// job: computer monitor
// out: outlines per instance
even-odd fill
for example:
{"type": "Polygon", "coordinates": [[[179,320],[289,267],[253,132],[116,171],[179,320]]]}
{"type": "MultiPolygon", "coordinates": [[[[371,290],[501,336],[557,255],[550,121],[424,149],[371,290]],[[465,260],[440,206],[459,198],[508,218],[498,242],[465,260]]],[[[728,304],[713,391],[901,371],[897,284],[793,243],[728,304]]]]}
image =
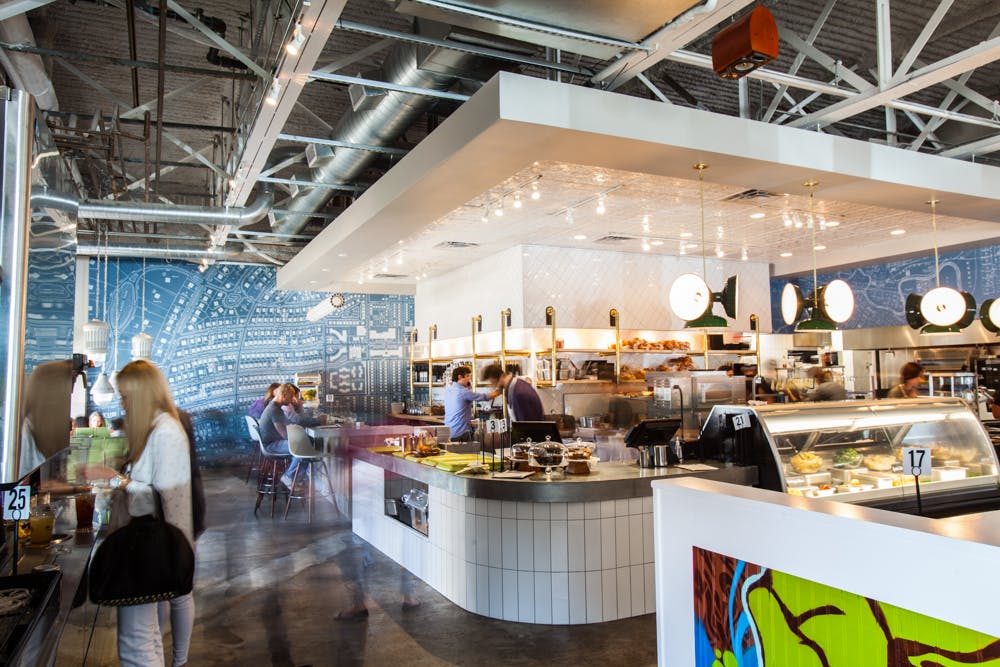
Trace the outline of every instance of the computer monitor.
{"type": "Polygon", "coordinates": [[[626,446],[635,447],[647,445],[654,445],[667,444],[681,426],[681,420],[676,418],[647,419],[632,427],[625,438],[626,446]]]}
{"type": "Polygon", "coordinates": [[[557,424],[553,421],[514,421],[511,425],[511,443],[518,443],[523,442],[530,438],[532,442],[544,442],[548,436],[554,442],[561,443],[562,439],[557,424]]]}

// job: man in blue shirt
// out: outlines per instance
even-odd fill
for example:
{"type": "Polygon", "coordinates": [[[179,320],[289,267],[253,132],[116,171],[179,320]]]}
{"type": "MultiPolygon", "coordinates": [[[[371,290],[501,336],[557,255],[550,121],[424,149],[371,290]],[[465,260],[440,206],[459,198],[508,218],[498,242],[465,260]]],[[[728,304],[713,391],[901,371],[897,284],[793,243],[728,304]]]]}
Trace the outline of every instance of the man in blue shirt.
{"type": "Polygon", "coordinates": [[[444,399],[445,417],[444,422],[450,429],[450,437],[452,441],[472,439],[471,421],[471,408],[473,402],[491,400],[499,395],[499,391],[488,394],[473,392],[470,388],[472,380],[472,369],[466,366],[459,366],[452,371],[452,381],[446,390],[444,399]]]}

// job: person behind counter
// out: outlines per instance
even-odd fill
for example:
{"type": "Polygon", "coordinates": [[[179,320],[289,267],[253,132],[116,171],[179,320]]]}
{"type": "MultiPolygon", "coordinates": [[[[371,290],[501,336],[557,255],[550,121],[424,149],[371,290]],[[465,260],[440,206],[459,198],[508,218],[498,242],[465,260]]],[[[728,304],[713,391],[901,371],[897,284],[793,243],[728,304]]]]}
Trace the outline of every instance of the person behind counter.
{"type": "Polygon", "coordinates": [[[920,364],[913,362],[908,362],[901,367],[900,376],[900,382],[889,391],[888,398],[914,398],[918,397],[918,388],[924,376],[924,369],[920,364]]]}
{"type": "Polygon", "coordinates": [[[820,367],[815,367],[810,370],[809,375],[815,380],[816,386],[807,395],[807,400],[812,401],[839,401],[847,399],[847,391],[841,383],[834,381],[833,376],[831,372],[820,367]]]}
{"type": "Polygon", "coordinates": [[[88,423],[90,428],[100,428],[106,426],[106,422],[103,413],[99,411],[94,411],[89,415],[88,423]]]}
{"type": "Polygon", "coordinates": [[[506,391],[508,406],[510,410],[512,421],[541,421],[544,417],[543,410],[540,399],[535,389],[526,381],[520,379],[517,374],[518,367],[509,365],[505,369],[497,362],[484,368],[482,374],[483,381],[492,387],[506,391]]]}
{"type": "Polygon", "coordinates": [[[477,401],[492,400],[501,393],[499,389],[488,394],[471,391],[472,369],[467,366],[459,366],[452,371],[452,382],[445,391],[444,402],[444,424],[450,428],[450,437],[452,441],[468,440],[472,439],[471,416],[472,404],[477,401]]]}

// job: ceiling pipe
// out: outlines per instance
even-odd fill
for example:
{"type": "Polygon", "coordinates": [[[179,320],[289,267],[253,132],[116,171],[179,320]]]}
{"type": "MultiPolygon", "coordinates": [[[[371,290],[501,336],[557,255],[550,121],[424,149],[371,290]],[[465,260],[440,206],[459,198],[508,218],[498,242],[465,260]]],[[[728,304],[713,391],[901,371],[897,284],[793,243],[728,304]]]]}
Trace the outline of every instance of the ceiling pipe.
{"type": "Polygon", "coordinates": [[[240,227],[256,223],[266,216],[273,202],[273,191],[268,185],[261,185],[254,203],[246,207],[223,207],[183,206],[123,201],[80,201],[72,194],[54,191],[38,186],[31,187],[31,208],[51,208],[69,212],[79,219],[126,221],[157,223],[225,225],[240,227]]]}
{"type": "MultiPolygon", "coordinates": [[[[54,88],[40,56],[26,53],[0,51],[0,62],[10,77],[15,87],[26,91],[32,95],[40,108],[58,110],[58,102],[54,88]]],[[[26,16],[21,14],[0,22],[0,40],[7,43],[22,44],[35,47],[34,37],[26,16]]]]}
{"type": "MultiPolygon", "coordinates": [[[[343,116],[331,134],[331,139],[358,144],[385,146],[392,143],[406,131],[435,100],[431,97],[388,90],[373,109],[352,111],[343,116]]],[[[411,44],[398,44],[390,50],[383,65],[383,79],[394,84],[440,91],[448,90],[476,57],[470,54],[439,48],[434,53],[435,71],[419,68],[417,48],[411,44]]],[[[374,152],[338,147],[331,156],[317,161],[312,171],[312,181],[334,184],[347,184],[356,179],[378,156],[374,152]]],[[[274,213],[272,217],[273,232],[297,234],[307,225],[311,214],[322,208],[334,193],[325,188],[309,188],[288,202],[285,213],[274,213]]]]}

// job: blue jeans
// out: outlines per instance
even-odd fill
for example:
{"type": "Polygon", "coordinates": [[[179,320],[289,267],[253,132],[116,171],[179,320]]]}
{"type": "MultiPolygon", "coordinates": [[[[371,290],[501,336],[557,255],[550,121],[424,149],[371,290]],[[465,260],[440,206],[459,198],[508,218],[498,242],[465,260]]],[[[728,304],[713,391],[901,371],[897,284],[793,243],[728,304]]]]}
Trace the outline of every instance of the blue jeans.
{"type": "MultiPolygon", "coordinates": [[[[264,445],[264,450],[271,454],[290,456],[290,451],[287,439],[272,441],[264,445]]],[[[293,456],[291,461],[286,469],[285,473],[289,478],[293,477],[301,459],[294,457],[293,456]]]]}

